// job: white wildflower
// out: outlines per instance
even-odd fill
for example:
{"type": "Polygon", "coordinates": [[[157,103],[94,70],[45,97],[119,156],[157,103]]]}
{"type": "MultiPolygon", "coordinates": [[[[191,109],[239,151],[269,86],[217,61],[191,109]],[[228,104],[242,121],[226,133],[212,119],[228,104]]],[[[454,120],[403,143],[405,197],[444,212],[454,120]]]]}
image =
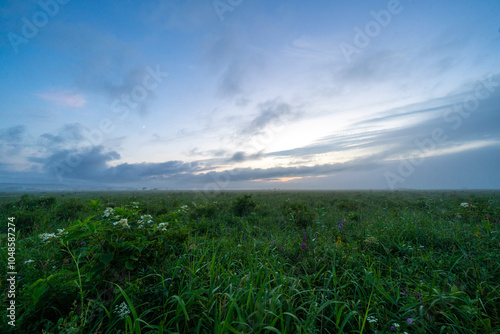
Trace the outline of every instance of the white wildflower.
{"type": "Polygon", "coordinates": [[[157,229],[160,229],[164,231],[167,231],[168,222],[161,222],[163,223],[159,223],[157,227],[159,228],[157,229]]]}
{"type": "Polygon", "coordinates": [[[372,316],[370,316],[366,319],[371,323],[379,322],[378,321],[378,319],[372,316]]]}
{"type": "Polygon", "coordinates": [[[41,241],[49,242],[51,238],[56,238],[58,237],[54,234],[56,233],[41,233],[43,234],[39,234],[39,238],[43,240],[41,241]]]}
{"type": "Polygon", "coordinates": [[[109,208],[106,208],[104,212],[103,217],[108,217],[114,213],[115,212],[114,209],[111,208],[111,207],[107,207],[109,208]]]}
{"type": "Polygon", "coordinates": [[[184,213],[186,213],[188,209],[188,206],[187,205],[183,205],[180,207],[184,213]]]}
{"type": "Polygon", "coordinates": [[[469,203],[463,202],[465,203],[461,203],[460,206],[466,208],[470,207],[469,206],[469,203]]]}
{"type": "Polygon", "coordinates": [[[392,325],[396,328],[400,327],[401,326],[397,323],[395,323],[392,325]]]}
{"type": "Polygon", "coordinates": [[[57,229],[58,233],[56,234],[60,236],[65,235],[69,234],[68,233],[68,232],[64,230],[66,229],[57,229]]]}
{"type": "Polygon", "coordinates": [[[148,214],[149,215],[143,215],[142,214],[141,219],[140,223],[142,224],[145,220],[147,224],[149,224],[153,223],[152,216],[148,214]]]}
{"type": "Polygon", "coordinates": [[[129,228],[128,221],[127,219],[121,219],[121,220],[114,223],[112,224],[116,226],[116,225],[120,225],[125,228],[129,228]]]}
{"type": "Polygon", "coordinates": [[[119,306],[117,305],[116,304],[114,312],[119,315],[120,319],[124,319],[129,313],[130,315],[130,310],[128,306],[125,302],[122,302],[119,306]]]}

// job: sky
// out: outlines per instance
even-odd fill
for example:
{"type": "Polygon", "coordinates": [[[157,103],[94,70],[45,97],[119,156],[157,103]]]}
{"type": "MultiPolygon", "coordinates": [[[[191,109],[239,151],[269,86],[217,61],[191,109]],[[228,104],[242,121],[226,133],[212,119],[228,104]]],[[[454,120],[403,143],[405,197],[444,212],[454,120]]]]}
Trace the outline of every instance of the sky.
{"type": "Polygon", "coordinates": [[[500,189],[500,2],[496,0],[396,0],[372,1],[350,0],[328,1],[199,0],[91,1],[66,0],[0,1],[0,184],[54,184],[75,189],[105,189],[140,188],[215,190],[252,189],[500,189]]]}

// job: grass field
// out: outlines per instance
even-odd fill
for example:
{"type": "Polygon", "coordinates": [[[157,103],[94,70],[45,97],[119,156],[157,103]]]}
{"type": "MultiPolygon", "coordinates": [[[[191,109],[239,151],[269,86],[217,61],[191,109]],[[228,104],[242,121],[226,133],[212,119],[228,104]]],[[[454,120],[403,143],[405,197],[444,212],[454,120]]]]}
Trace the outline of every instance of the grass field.
{"type": "Polygon", "coordinates": [[[24,195],[0,194],[2,284],[0,288],[3,312],[0,333],[375,333],[500,333],[500,192],[368,192],[240,192],[206,193],[145,191],[141,192],[61,193],[24,195]],[[9,253],[7,229],[9,217],[15,217],[16,327],[9,326],[5,311],[9,302],[6,270],[9,253]]]}

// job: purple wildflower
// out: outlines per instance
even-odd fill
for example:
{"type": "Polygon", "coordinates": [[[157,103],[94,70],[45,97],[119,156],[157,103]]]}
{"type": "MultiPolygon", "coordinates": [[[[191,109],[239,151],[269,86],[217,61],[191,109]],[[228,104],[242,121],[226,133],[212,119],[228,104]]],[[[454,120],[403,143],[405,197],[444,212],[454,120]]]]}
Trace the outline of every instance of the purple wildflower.
{"type": "Polygon", "coordinates": [[[408,317],[407,322],[411,324],[412,322],[413,324],[413,321],[410,317],[409,319],[408,317]]]}
{"type": "Polygon", "coordinates": [[[303,235],[304,240],[308,239],[307,238],[306,233],[304,230],[303,235]]]}
{"type": "Polygon", "coordinates": [[[391,331],[395,331],[396,330],[394,326],[392,326],[390,327],[391,331]]]}
{"type": "Polygon", "coordinates": [[[340,220],[337,222],[338,226],[337,226],[339,230],[342,230],[343,228],[344,222],[343,224],[340,220]]]}
{"type": "Polygon", "coordinates": [[[402,292],[402,293],[404,296],[408,296],[407,289],[406,287],[405,287],[402,292]]]}

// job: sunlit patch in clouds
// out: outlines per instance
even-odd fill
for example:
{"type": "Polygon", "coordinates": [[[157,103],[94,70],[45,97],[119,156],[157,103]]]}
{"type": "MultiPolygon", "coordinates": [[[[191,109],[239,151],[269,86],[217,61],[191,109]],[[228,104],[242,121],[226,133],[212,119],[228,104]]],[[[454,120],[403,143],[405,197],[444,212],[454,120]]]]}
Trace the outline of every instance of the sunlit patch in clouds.
{"type": "Polygon", "coordinates": [[[260,179],[250,180],[253,182],[287,182],[295,180],[300,180],[304,178],[302,177],[284,177],[280,178],[264,179],[260,179]]]}
{"type": "Polygon", "coordinates": [[[68,107],[72,107],[79,108],[84,107],[87,102],[85,98],[81,95],[77,93],[67,90],[61,90],[57,91],[52,91],[41,93],[34,94],[44,100],[48,101],[57,106],[68,107]]]}

